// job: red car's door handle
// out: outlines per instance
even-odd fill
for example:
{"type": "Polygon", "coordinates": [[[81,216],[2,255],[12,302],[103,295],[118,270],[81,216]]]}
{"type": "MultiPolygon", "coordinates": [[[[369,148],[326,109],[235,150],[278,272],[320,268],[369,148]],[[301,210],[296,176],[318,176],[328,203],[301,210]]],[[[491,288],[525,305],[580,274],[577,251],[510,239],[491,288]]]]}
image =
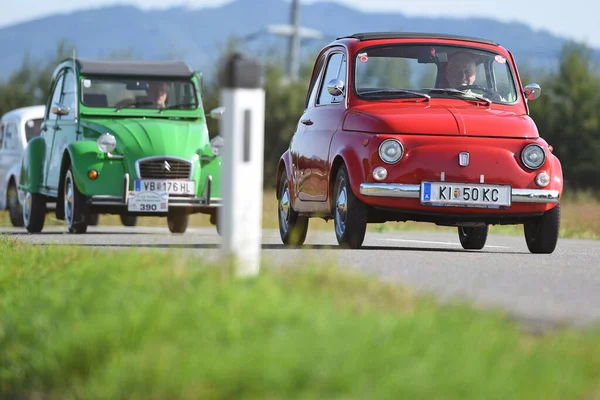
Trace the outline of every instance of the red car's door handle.
{"type": "Polygon", "coordinates": [[[311,125],[314,123],[309,119],[301,119],[300,123],[307,125],[311,125]]]}

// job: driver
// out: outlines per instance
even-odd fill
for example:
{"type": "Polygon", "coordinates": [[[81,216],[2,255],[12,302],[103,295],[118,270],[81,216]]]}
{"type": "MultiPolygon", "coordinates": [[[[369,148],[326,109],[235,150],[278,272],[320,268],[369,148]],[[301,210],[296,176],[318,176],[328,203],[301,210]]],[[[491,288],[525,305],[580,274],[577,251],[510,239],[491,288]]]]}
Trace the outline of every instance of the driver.
{"type": "MultiPolygon", "coordinates": [[[[470,94],[474,94],[472,90],[476,79],[476,64],[474,59],[467,53],[459,53],[450,58],[448,62],[446,75],[448,83],[451,88],[458,89],[470,94]]],[[[485,97],[487,97],[494,101],[506,101],[494,90],[486,89],[481,87],[485,97]]]]}
{"type": "Polygon", "coordinates": [[[117,107],[152,108],[165,108],[169,89],[169,83],[162,81],[154,81],[149,83],[146,92],[146,96],[142,96],[141,98],[129,98],[122,100],[116,104],[117,107]]]}
{"type": "Polygon", "coordinates": [[[169,88],[168,82],[150,82],[147,91],[147,95],[148,99],[153,103],[151,104],[159,108],[163,108],[166,106],[166,102],[169,88]]]}
{"type": "Polygon", "coordinates": [[[463,86],[469,86],[474,84],[476,77],[476,68],[475,61],[467,54],[461,53],[452,57],[449,61],[447,67],[447,80],[450,87],[461,90],[463,86]]]}

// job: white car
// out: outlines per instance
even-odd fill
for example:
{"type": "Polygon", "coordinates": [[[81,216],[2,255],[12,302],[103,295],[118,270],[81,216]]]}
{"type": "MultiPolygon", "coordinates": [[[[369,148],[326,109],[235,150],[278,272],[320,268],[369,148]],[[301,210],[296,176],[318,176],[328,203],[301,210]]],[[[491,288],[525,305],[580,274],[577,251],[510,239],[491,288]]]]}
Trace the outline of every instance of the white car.
{"type": "Polygon", "coordinates": [[[4,114],[0,120],[0,209],[9,211],[11,221],[14,226],[23,226],[22,207],[18,198],[17,186],[20,177],[22,156],[25,148],[30,140],[35,137],[40,135],[40,127],[44,117],[45,109],[45,105],[35,105],[12,110],[4,114]]]}

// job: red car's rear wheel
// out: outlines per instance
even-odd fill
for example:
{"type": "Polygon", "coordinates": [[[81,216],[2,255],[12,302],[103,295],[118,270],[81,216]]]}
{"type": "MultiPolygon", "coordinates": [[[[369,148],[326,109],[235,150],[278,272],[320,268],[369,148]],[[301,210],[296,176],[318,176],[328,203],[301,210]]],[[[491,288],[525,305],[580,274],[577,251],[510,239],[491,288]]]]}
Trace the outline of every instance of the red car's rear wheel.
{"type": "Polygon", "coordinates": [[[308,227],[308,217],[300,216],[293,208],[291,204],[291,199],[287,177],[286,178],[285,172],[280,179],[278,190],[279,201],[278,204],[278,216],[280,235],[283,243],[287,245],[302,245],[306,239],[308,227]]]}

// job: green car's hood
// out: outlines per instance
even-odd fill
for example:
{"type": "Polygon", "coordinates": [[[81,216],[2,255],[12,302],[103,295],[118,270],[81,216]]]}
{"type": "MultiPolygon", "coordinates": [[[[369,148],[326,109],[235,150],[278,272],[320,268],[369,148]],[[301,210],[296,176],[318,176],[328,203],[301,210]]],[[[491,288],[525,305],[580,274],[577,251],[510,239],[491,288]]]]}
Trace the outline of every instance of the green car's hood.
{"type": "Polygon", "coordinates": [[[112,119],[96,119],[82,123],[84,128],[90,129],[95,136],[108,132],[116,136],[117,146],[115,153],[125,155],[125,157],[133,160],[150,156],[165,155],[190,159],[197,151],[209,142],[207,128],[203,121],[170,120],[172,119],[110,118],[112,119]]]}

